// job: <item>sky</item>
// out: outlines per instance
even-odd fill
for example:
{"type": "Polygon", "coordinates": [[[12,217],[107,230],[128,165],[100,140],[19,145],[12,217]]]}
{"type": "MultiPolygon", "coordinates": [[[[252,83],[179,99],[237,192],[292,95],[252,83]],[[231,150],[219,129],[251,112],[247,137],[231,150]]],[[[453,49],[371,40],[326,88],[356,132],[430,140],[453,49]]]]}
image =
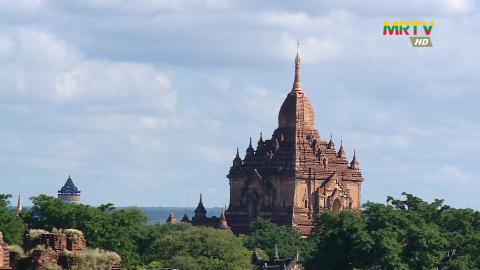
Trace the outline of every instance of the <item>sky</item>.
{"type": "Polygon", "coordinates": [[[94,205],[111,202],[119,206],[195,206],[201,192],[206,207],[225,205],[229,199],[228,172],[238,146],[243,157],[250,135],[256,143],[260,133],[269,138],[277,125],[278,110],[292,86],[297,39],[302,59],[302,85],[315,110],[317,128],[324,140],[332,133],[337,146],[342,139],[349,160],[355,148],[365,180],[362,187],[362,201],[384,202],[389,194],[398,198],[403,191],[427,199],[443,198],[448,205],[480,209],[480,163],[479,86],[480,4],[472,0],[325,1],[155,0],[88,0],[76,1],[32,0],[0,1],[0,192],[26,198],[40,194],[55,195],[70,174],[82,194],[82,202],[94,205]],[[416,20],[435,21],[431,34],[433,48],[413,48],[407,37],[382,36],[383,21],[416,20]]]}

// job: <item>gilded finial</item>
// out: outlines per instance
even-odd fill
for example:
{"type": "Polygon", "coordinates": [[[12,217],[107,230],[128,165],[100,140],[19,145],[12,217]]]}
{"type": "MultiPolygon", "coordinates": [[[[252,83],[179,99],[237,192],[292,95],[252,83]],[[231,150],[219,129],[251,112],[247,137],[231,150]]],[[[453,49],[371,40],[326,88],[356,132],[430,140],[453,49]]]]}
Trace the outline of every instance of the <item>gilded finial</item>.
{"type": "Polygon", "coordinates": [[[297,93],[303,94],[303,92],[300,80],[300,65],[301,59],[300,61],[299,47],[299,43],[297,40],[297,53],[295,59],[295,74],[293,86],[291,90],[297,93]]]}
{"type": "Polygon", "coordinates": [[[299,42],[297,39],[297,52],[295,60],[295,63],[296,65],[300,65],[301,59],[300,60],[299,49],[299,42]]]}

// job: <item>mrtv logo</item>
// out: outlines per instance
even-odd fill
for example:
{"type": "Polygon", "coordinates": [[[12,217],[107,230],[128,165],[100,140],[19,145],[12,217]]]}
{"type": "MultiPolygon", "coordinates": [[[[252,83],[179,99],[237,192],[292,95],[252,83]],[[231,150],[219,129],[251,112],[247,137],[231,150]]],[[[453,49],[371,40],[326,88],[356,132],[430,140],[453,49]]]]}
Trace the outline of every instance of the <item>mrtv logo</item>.
{"type": "Polygon", "coordinates": [[[426,21],[393,21],[391,24],[388,20],[384,22],[383,35],[386,36],[409,36],[411,43],[413,47],[433,47],[432,41],[429,37],[432,31],[434,25],[434,21],[430,21],[428,25],[426,21]]]}

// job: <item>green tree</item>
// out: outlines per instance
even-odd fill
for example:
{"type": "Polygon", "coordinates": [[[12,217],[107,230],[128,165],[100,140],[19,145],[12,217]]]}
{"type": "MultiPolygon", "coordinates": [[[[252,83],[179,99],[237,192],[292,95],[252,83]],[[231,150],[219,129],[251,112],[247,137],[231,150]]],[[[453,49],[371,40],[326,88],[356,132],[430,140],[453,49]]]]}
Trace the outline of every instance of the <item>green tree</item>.
{"type": "Polygon", "coordinates": [[[3,234],[4,240],[9,244],[22,244],[23,235],[26,229],[24,224],[21,219],[16,216],[15,210],[10,208],[10,203],[9,199],[13,196],[4,194],[0,194],[0,230],[3,234]]]}
{"type": "Polygon", "coordinates": [[[192,229],[193,227],[188,223],[178,223],[176,224],[153,224],[146,227],[143,237],[140,241],[139,246],[139,252],[142,257],[142,261],[145,263],[150,263],[156,255],[156,248],[153,248],[154,243],[158,240],[176,232],[180,232],[192,229]]]}
{"type": "Polygon", "coordinates": [[[366,223],[361,214],[349,211],[343,211],[338,214],[331,211],[325,211],[315,218],[315,229],[312,236],[312,241],[316,242],[316,248],[311,258],[308,262],[308,266],[312,269],[334,269],[338,270],[355,269],[365,269],[369,264],[368,258],[374,243],[366,228],[366,223]]]}
{"type": "Polygon", "coordinates": [[[421,199],[410,194],[403,193],[405,199],[395,199],[388,196],[387,205],[367,202],[363,207],[363,211],[359,213],[345,211],[338,214],[330,212],[325,212],[317,216],[314,231],[310,241],[316,242],[316,247],[312,257],[306,264],[312,269],[451,269],[480,269],[480,263],[477,255],[480,251],[480,212],[469,209],[456,209],[443,204],[443,200],[435,200],[431,203],[426,202],[421,199]]]}
{"type": "Polygon", "coordinates": [[[280,226],[264,219],[258,219],[252,223],[251,226],[252,231],[251,235],[245,237],[245,246],[251,250],[259,248],[265,251],[271,259],[274,255],[274,250],[275,244],[277,244],[280,257],[293,257],[298,250],[303,256],[306,256],[310,253],[309,248],[310,248],[309,244],[306,240],[302,240],[299,232],[293,228],[285,226],[280,226]]]}
{"type": "Polygon", "coordinates": [[[229,232],[203,227],[193,227],[193,228],[170,233],[154,242],[149,253],[152,254],[151,260],[156,262],[163,267],[175,267],[185,269],[219,270],[228,269],[237,270],[251,269],[252,267],[250,260],[251,256],[251,252],[244,247],[241,240],[229,232]]]}
{"type": "Polygon", "coordinates": [[[44,195],[40,195],[32,198],[33,206],[25,216],[25,221],[29,224],[30,228],[42,228],[48,230],[55,228],[72,228],[81,230],[84,234],[89,246],[95,248],[100,248],[117,252],[122,258],[122,262],[127,268],[142,264],[141,257],[139,251],[139,244],[144,237],[144,233],[147,225],[147,218],[139,208],[127,208],[118,210],[114,208],[112,204],[103,205],[96,207],[80,204],[65,203],[55,198],[44,195]]]}

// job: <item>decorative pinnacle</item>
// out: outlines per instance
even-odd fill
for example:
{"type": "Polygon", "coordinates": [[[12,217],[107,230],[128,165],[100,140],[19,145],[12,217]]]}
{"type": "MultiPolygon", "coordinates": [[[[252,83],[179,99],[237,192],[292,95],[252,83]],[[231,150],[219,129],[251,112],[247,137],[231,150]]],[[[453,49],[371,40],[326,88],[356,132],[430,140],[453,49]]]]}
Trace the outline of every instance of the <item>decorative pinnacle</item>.
{"type": "Polygon", "coordinates": [[[236,158],[240,158],[239,155],[239,149],[237,146],[236,157],[236,158]]]}
{"type": "Polygon", "coordinates": [[[250,137],[249,146],[249,148],[252,148],[252,137],[250,137]]]}
{"type": "Polygon", "coordinates": [[[279,259],[278,247],[276,243],[275,242],[274,255],[274,260],[279,260],[280,258],[279,259]]]}
{"type": "Polygon", "coordinates": [[[299,54],[299,42],[297,39],[297,52],[295,60],[295,64],[297,65],[300,65],[301,61],[299,54]]]}
{"type": "Polygon", "coordinates": [[[202,193],[200,193],[200,199],[199,203],[202,203],[202,193]]]}
{"type": "Polygon", "coordinates": [[[303,92],[300,80],[300,65],[301,61],[299,51],[299,43],[297,40],[297,52],[295,60],[295,74],[293,87],[293,91],[302,93],[303,92]]]}
{"type": "Polygon", "coordinates": [[[356,151],[354,148],[354,153],[352,161],[350,163],[350,168],[353,169],[360,170],[359,165],[359,163],[356,157],[356,151]]]}

